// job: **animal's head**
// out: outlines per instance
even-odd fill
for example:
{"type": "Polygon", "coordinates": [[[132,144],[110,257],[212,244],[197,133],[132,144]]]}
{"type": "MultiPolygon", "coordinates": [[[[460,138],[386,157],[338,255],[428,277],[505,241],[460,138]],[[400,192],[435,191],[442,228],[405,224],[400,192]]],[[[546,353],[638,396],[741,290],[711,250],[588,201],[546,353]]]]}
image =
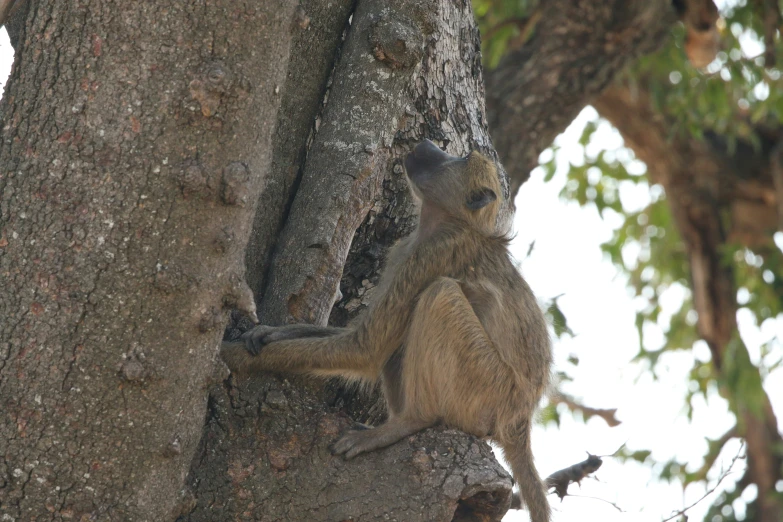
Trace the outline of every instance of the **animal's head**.
{"type": "Polygon", "coordinates": [[[501,188],[494,162],[475,150],[463,158],[452,156],[444,152],[429,140],[424,140],[405,158],[405,167],[413,193],[422,201],[422,216],[430,214],[446,220],[459,220],[487,233],[494,231],[502,194],[501,188]]]}

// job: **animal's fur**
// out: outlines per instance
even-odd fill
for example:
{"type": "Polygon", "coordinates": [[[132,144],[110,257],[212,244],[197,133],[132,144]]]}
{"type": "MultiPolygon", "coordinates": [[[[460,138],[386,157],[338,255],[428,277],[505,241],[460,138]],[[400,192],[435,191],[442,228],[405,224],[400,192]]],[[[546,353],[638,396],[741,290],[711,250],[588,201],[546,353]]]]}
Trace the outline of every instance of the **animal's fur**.
{"type": "Polygon", "coordinates": [[[531,417],[548,383],[551,359],[550,344],[545,320],[533,294],[509,258],[507,239],[494,234],[501,190],[494,163],[475,151],[466,158],[451,157],[426,140],[417,146],[405,162],[413,193],[421,199],[420,224],[412,235],[400,241],[391,252],[374,300],[353,327],[342,329],[297,325],[282,327],[260,326],[246,334],[247,350],[243,343],[225,343],[221,354],[233,372],[293,372],[327,376],[340,376],[380,383],[389,408],[389,421],[373,430],[350,431],[335,443],[334,451],[350,457],[391,444],[412,433],[441,422],[478,436],[492,438],[503,448],[534,522],[549,521],[549,506],[544,488],[534,467],[530,447],[531,417]]]}

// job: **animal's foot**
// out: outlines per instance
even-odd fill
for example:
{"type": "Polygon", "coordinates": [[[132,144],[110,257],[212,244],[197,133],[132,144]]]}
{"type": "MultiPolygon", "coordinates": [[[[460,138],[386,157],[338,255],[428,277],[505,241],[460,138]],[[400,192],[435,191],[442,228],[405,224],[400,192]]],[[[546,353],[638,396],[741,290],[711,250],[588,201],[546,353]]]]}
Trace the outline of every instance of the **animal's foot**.
{"type": "Polygon", "coordinates": [[[347,459],[351,459],[360,454],[374,449],[378,446],[375,441],[375,430],[363,425],[359,425],[352,429],[348,430],[331,447],[332,454],[337,455],[343,455],[347,459]]]}

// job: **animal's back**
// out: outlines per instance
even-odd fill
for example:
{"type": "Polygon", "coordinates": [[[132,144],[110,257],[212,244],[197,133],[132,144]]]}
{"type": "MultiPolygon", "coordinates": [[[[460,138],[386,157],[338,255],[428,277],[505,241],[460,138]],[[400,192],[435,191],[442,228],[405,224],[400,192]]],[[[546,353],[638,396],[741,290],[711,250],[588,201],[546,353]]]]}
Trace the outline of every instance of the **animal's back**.
{"type": "MultiPolygon", "coordinates": [[[[499,396],[496,407],[504,411],[499,413],[498,418],[505,419],[512,425],[516,419],[531,415],[549,383],[551,359],[551,347],[547,324],[542,311],[532,291],[511,260],[504,239],[485,238],[484,254],[478,265],[484,267],[465,284],[466,293],[496,351],[499,364],[496,369],[513,382],[507,386],[506,396],[499,396]]],[[[499,374],[495,380],[499,383],[503,378],[499,374]]]]}

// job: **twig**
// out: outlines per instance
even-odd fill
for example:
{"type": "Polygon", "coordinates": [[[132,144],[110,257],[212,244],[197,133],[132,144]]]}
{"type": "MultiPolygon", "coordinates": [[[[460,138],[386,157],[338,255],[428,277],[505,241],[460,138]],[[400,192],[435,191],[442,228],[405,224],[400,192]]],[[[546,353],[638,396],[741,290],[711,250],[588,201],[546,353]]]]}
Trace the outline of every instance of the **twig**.
{"type": "Polygon", "coordinates": [[[715,492],[725,478],[729,476],[731,473],[732,468],[736,462],[742,455],[744,447],[744,441],[740,447],[738,452],[732,459],[726,471],[722,473],[715,485],[701,497],[690,505],[675,513],[668,518],[661,521],[664,522],[668,522],[679,516],[683,515],[684,517],[686,511],[687,511],[702,501],[708,496],[715,492]]]}
{"type": "Polygon", "coordinates": [[[552,398],[552,402],[557,403],[561,403],[567,406],[570,411],[580,411],[586,420],[593,416],[597,416],[601,418],[611,427],[615,427],[622,423],[616,417],[617,408],[605,409],[589,407],[577,402],[571,397],[562,393],[558,393],[552,398]]]}
{"type": "Polygon", "coordinates": [[[619,511],[619,512],[624,513],[625,511],[617,505],[617,504],[599,497],[580,495],[568,495],[569,497],[580,498],[590,499],[602,501],[610,505],[619,511]]]}
{"type": "Polygon", "coordinates": [[[527,252],[525,256],[525,259],[528,259],[531,255],[534,249],[536,242],[534,239],[530,244],[528,248],[527,252]]]}

